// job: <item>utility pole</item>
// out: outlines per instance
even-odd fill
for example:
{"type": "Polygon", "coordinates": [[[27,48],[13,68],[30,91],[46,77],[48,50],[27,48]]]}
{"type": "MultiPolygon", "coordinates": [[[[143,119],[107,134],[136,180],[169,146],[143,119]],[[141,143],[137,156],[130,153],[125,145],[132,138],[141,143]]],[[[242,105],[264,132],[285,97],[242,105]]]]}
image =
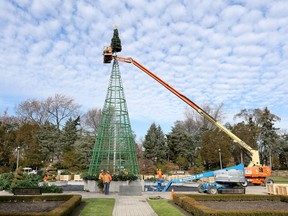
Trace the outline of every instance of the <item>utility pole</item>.
{"type": "Polygon", "coordinates": [[[20,152],[19,154],[20,150],[20,147],[19,146],[16,148],[17,152],[17,162],[16,169],[18,169],[19,165],[19,160],[20,152]]]}
{"type": "Polygon", "coordinates": [[[222,162],[221,153],[221,149],[219,148],[218,150],[219,154],[220,167],[222,170],[222,162]]]}

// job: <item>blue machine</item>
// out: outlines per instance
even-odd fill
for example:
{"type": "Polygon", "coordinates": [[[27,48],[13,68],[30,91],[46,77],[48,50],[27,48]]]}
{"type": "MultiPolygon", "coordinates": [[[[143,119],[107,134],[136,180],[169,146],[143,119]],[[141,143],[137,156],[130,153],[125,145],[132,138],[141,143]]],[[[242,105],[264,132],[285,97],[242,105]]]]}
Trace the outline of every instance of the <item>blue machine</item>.
{"type": "Polygon", "coordinates": [[[238,165],[214,171],[211,171],[199,174],[191,175],[183,178],[175,179],[170,180],[162,191],[166,192],[170,186],[174,183],[181,183],[190,182],[194,180],[198,180],[204,178],[214,177],[215,182],[208,182],[200,183],[198,187],[198,189],[199,193],[206,192],[210,194],[214,194],[218,193],[219,190],[226,189],[232,189],[236,187],[236,186],[239,187],[239,183],[240,183],[244,186],[247,182],[245,178],[244,164],[240,164],[238,165]]]}

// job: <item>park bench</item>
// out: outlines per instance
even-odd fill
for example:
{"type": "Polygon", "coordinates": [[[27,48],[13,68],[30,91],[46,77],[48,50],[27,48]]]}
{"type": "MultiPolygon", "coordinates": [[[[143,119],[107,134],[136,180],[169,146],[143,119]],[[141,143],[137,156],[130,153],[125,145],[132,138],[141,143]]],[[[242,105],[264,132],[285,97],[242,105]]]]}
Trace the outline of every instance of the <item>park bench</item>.
{"type": "Polygon", "coordinates": [[[13,192],[14,195],[40,195],[42,194],[41,189],[42,188],[14,188],[12,192],[13,192]]]}
{"type": "Polygon", "coordinates": [[[229,189],[222,189],[218,190],[219,194],[245,194],[245,188],[233,188],[229,189]]]}

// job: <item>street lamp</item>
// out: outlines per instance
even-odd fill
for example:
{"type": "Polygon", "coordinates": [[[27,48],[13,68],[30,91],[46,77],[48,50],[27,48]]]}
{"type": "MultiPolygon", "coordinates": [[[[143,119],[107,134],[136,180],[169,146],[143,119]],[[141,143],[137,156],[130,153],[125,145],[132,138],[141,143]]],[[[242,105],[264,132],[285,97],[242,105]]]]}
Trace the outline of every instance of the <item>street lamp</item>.
{"type": "Polygon", "coordinates": [[[19,157],[20,147],[19,146],[16,148],[17,152],[17,162],[16,169],[18,169],[19,163],[19,157]]]}
{"type": "Polygon", "coordinates": [[[154,156],[154,161],[156,165],[157,163],[157,159],[159,158],[155,157],[154,156]]]}
{"type": "Polygon", "coordinates": [[[219,154],[220,167],[222,170],[222,162],[221,153],[221,149],[219,148],[218,150],[219,154]]]}

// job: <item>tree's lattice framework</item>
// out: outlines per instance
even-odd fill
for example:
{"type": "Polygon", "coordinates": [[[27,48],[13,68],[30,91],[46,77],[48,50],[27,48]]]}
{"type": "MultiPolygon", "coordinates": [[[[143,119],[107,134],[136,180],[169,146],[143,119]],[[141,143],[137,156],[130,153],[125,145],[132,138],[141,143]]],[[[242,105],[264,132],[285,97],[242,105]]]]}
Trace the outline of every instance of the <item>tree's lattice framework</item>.
{"type": "Polygon", "coordinates": [[[136,147],[133,133],[132,133],[124,91],[118,61],[114,60],[107,93],[97,135],[89,168],[89,176],[98,173],[102,169],[109,170],[110,172],[117,173],[123,171],[123,169],[127,170],[129,173],[138,174],[140,173],[136,152],[136,147]]]}

